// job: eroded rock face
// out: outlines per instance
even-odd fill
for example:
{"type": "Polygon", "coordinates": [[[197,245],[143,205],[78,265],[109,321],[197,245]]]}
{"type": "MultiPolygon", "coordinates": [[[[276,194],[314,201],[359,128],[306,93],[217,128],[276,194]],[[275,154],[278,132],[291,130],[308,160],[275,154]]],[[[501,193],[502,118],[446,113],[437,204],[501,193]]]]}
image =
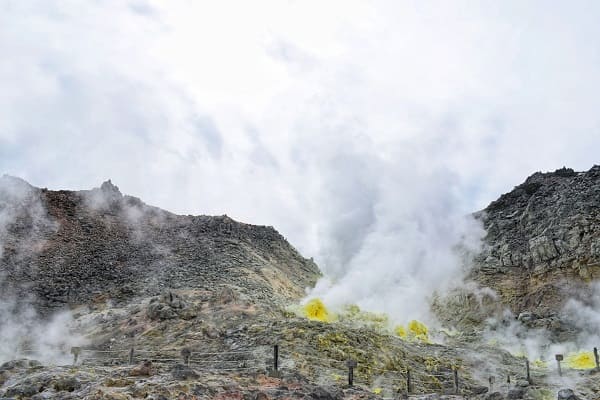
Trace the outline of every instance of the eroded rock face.
{"type": "Polygon", "coordinates": [[[504,304],[509,306],[516,315],[523,313],[523,322],[532,323],[550,317],[560,311],[566,300],[572,297],[584,300],[589,292],[588,282],[600,279],[600,166],[595,166],[586,172],[578,172],[564,168],[551,173],[534,173],[522,184],[492,203],[484,210],[476,214],[487,230],[486,247],[477,260],[472,276],[478,282],[495,290],[504,304]]]}

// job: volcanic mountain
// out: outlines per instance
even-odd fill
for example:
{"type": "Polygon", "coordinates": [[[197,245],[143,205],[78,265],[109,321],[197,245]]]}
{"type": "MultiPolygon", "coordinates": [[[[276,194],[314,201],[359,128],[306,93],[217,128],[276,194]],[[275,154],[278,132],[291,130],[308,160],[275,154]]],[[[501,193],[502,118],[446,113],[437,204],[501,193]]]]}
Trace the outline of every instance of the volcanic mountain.
{"type": "MultiPolygon", "coordinates": [[[[37,188],[18,178],[5,176],[0,179],[0,362],[0,396],[11,398],[106,399],[356,399],[395,398],[402,394],[416,398],[555,399],[555,392],[567,385],[591,399],[600,391],[595,370],[565,371],[566,381],[543,360],[532,360],[529,378],[523,355],[509,352],[489,341],[489,332],[501,335],[518,325],[518,335],[526,335],[528,329],[542,329],[555,335],[547,340],[573,340],[582,329],[565,308],[571,300],[594,306],[594,283],[600,276],[600,167],[596,166],[584,173],[564,168],[551,173],[537,173],[475,215],[487,231],[484,250],[473,259],[465,288],[434,298],[433,307],[443,325],[421,336],[408,337],[389,325],[388,317],[349,307],[332,320],[308,320],[299,303],[321,274],[315,262],[302,256],[272,227],[244,224],[225,216],[181,216],[144,204],[140,199],[122,194],[109,180],[93,190],[57,191],[37,188]],[[354,387],[347,385],[348,365],[356,365],[354,387]],[[275,343],[280,362],[275,372],[275,343]]],[[[571,392],[562,392],[563,399],[578,398],[571,392]]]]}

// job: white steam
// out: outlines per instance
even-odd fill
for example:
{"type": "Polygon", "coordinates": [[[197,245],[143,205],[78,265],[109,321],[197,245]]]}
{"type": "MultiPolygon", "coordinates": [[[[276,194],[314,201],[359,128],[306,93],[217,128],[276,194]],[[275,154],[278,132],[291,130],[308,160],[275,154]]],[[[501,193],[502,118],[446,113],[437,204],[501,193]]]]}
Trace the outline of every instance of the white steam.
{"type": "Polygon", "coordinates": [[[591,295],[585,301],[581,299],[571,299],[564,305],[563,314],[569,317],[571,323],[581,330],[577,338],[577,344],[581,347],[589,350],[595,347],[600,347],[600,282],[595,282],[591,284],[591,295]]]}
{"type": "Polygon", "coordinates": [[[518,317],[506,309],[502,316],[491,317],[487,320],[486,329],[483,333],[483,338],[490,344],[498,346],[517,356],[525,357],[530,360],[533,370],[541,369],[543,374],[548,376],[547,381],[567,387],[574,387],[584,384],[587,374],[575,372],[572,368],[593,369],[593,349],[600,346],[600,283],[591,283],[591,295],[585,300],[570,298],[554,319],[555,325],[553,329],[564,329],[567,333],[561,337],[544,325],[538,327],[528,327],[526,322],[528,318],[538,318],[533,314],[518,317]],[[592,361],[577,367],[569,364],[568,358],[584,354],[592,361]],[[561,363],[563,374],[559,376],[557,363],[555,356],[561,354],[565,360],[561,363]]]}
{"type": "Polygon", "coordinates": [[[72,332],[73,321],[72,314],[68,311],[58,312],[48,319],[41,319],[34,309],[30,304],[20,304],[13,298],[2,296],[0,300],[0,322],[0,363],[17,358],[28,358],[37,360],[45,364],[57,364],[61,365],[68,364],[72,359],[70,352],[71,346],[78,346],[84,343],[83,339],[72,332]]]}
{"type": "Polygon", "coordinates": [[[359,162],[351,163],[348,158],[341,168],[345,169],[324,182],[323,190],[334,199],[335,215],[330,216],[329,222],[321,225],[325,251],[320,259],[327,275],[308,296],[322,298],[328,306],[336,307],[346,304],[356,304],[368,310],[385,312],[398,322],[405,322],[411,319],[422,319],[433,322],[429,311],[431,298],[437,292],[444,292],[452,286],[461,285],[469,264],[469,256],[479,250],[484,231],[480,223],[459,207],[460,182],[453,174],[440,168],[419,168],[418,156],[399,151],[392,162],[372,156],[370,169],[359,162]]]}
{"type": "Polygon", "coordinates": [[[83,339],[72,331],[73,318],[69,311],[62,311],[44,319],[35,311],[33,298],[13,292],[7,282],[5,267],[9,269],[13,266],[8,263],[24,259],[38,247],[35,242],[43,232],[56,230],[56,223],[50,220],[39,197],[38,191],[20,179],[5,176],[0,179],[0,268],[0,286],[3,290],[0,294],[0,363],[19,357],[25,357],[35,359],[44,363],[67,363],[70,358],[70,347],[83,344],[83,339]],[[16,238],[11,231],[16,223],[22,225],[19,229],[28,229],[27,236],[16,238]],[[10,247],[10,257],[4,249],[10,247]]]}

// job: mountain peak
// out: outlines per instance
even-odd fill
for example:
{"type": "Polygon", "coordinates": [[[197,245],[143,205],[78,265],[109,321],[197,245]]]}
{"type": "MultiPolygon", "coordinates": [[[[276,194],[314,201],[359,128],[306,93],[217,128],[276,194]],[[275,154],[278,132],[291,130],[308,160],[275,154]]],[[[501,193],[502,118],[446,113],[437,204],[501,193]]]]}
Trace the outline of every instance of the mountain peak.
{"type": "Polygon", "coordinates": [[[121,195],[121,193],[119,189],[116,185],[115,186],[109,178],[108,180],[102,183],[100,187],[101,192],[110,193],[121,195]]]}

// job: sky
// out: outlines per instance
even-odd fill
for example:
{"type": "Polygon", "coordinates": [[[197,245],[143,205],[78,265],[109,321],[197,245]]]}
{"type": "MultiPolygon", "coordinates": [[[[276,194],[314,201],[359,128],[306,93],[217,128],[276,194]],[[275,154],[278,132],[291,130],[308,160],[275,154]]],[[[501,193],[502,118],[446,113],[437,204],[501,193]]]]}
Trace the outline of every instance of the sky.
{"type": "Polygon", "coordinates": [[[110,178],[124,192],[176,213],[226,215],[245,222],[274,226],[307,257],[313,257],[335,282],[360,272],[362,266],[372,263],[386,280],[389,273],[411,274],[425,263],[445,264],[447,250],[468,237],[474,247],[482,233],[460,217],[482,208],[534,172],[554,170],[566,166],[585,171],[598,162],[600,139],[600,3],[593,1],[251,1],[117,0],[63,1],[4,0],[0,5],[0,172],[21,177],[36,186],[57,189],[89,189],[110,178]]]}

